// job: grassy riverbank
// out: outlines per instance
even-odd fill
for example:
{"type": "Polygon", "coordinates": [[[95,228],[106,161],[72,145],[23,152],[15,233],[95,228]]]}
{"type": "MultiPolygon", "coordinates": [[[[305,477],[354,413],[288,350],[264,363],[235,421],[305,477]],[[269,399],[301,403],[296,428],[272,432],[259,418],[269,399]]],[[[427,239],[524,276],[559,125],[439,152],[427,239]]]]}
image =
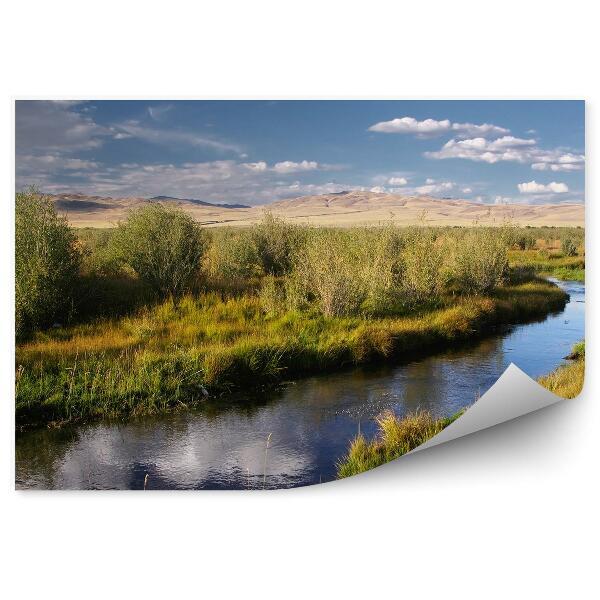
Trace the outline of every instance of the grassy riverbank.
{"type": "Polygon", "coordinates": [[[326,316],[316,311],[288,311],[278,315],[264,313],[259,296],[248,295],[224,300],[216,293],[185,297],[175,306],[171,300],[142,310],[132,316],[63,328],[36,334],[31,340],[17,347],[16,419],[19,426],[58,421],[150,414],[203,400],[202,385],[213,395],[236,388],[253,387],[313,372],[318,372],[393,358],[408,358],[424,350],[447,346],[486,333],[493,325],[526,321],[563,308],[567,296],[557,287],[541,281],[503,287],[486,296],[442,297],[435,308],[424,308],[396,317],[326,316]]]}
{"type": "Polygon", "coordinates": [[[553,251],[539,250],[511,250],[508,254],[509,260],[512,266],[516,268],[530,268],[540,276],[545,277],[554,277],[559,279],[575,281],[585,281],[585,258],[583,255],[571,256],[566,256],[558,250],[553,251]]]}
{"type": "Polygon", "coordinates": [[[352,442],[346,456],[337,465],[337,478],[344,478],[364,472],[391,461],[411,451],[433,437],[462,415],[464,411],[460,411],[450,417],[435,419],[428,411],[418,411],[401,418],[397,417],[393,412],[387,411],[376,419],[379,432],[376,438],[369,442],[362,435],[358,435],[352,442]]]}
{"type": "Polygon", "coordinates": [[[583,387],[585,374],[585,342],[580,342],[574,346],[571,354],[569,358],[571,362],[560,366],[551,373],[538,379],[539,383],[550,391],[563,398],[574,398],[579,395],[583,387]]]}

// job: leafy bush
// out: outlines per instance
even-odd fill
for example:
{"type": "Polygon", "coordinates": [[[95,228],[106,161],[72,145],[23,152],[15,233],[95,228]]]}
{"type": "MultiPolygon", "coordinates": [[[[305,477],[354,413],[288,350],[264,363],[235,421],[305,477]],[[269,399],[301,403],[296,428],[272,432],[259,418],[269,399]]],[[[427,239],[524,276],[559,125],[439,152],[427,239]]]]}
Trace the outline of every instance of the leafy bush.
{"type": "Polygon", "coordinates": [[[561,240],[561,248],[563,255],[569,257],[573,257],[577,255],[577,245],[575,241],[570,237],[566,237],[561,240]]]}
{"type": "Polygon", "coordinates": [[[297,249],[292,272],[286,276],[284,286],[287,308],[306,309],[312,303],[326,316],[337,316],[358,314],[385,314],[393,311],[400,303],[399,290],[401,234],[393,227],[368,229],[356,228],[348,230],[321,229],[309,230],[305,235],[302,245],[297,249]]]}
{"type": "Polygon", "coordinates": [[[120,260],[131,268],[157,294],[163,297],[171,296],[176,300],[192,287],[200,270],[201,260],[206,248],[206,236],[200,225],[182,210],[166,207],[160,204],[152,204],[131,212],[127,220],[120,224],[111,241],[120,260]]]}
{"type": "Polygon", "coordinates": [[[33,329],[48,326],[55,320],[66,320],[73,303],[81,257],[76,239],[65,218],[58,216],[51,200],[32,191],[16,194],[15,233],[15,306],[16,336],[20,338],[30,333],[33,329]]]}
{"type": "Polygon", "coordinates": [[[309,295],[313,295],[322,313],[327,316],[338,316],[356,313],[367,297],[363,268],[364,262],[360,254],[362,246],[355,243],[347,233],[335,230],[322,230],[309,237],[303,250],[296,261],[294,276],[297,283],[302,282],[309,295]]]}
{"type": "Polygon", "coordinates": [[[281,276],[291,272],[294,259],[305,238],[305,231],[303,227],[289,224],[266,211],[260,222],[247,228],[228,229],[213,232],[212,242],[206,258],[206,268],[209,275],[216,278],[249,279],[265,275],[281,276]]]}
{"type": "Polygon", "coordinates": [[[463,236],[455,240],[453,258],[451,265],[451,274],[460,291],[475,295],[488,293],[503,283],[508,275],[507,243],[502,231],[494,231],[487,229],[472,229],[464,232],[463,236]]]}
{"type": "Polygon", "coordinates": [[[110,228],[104,229],[99,229],[87,228],[76,231],[82,247],[82,271],[89,275],[94,275],[102,277],[113,278],[122,275],[122,264],[115,250],[114,244],[110,243],[116,230],[110,228]]]}
{"type": "Polygon", "coordinates": [[[213,232],[211,243],[205,258],[206,271],[211,277],[231,279],[248,279],[262,275],[262,271],[260,258],[250,229],[236,229],[226,228],[222,231],[213,232]]]}
{"type": "Polygon", "coordinates": [[[291,272],[294,256],[302,242],[304,237],[301,227],[287,223],[276,217],[270,212],[266,211],[260,223],[254,226],[251,231],[252,240],[263,274],[279,276],[291,272]]]}
{"type": "Polygon", "coordinates": [[[402,303],[400,280],[402,270],[401,255],[403,244],[403,237],[397,228],[393,226],[368,230],[362,240],[358,241],[362,247],[362,252],[358,255],[362,264],[356,264],[357,271],[364,280],[366,297],[362,305],[364,312],[371,314],[383,314],[390,313],[402,303]]]}
{"type": "Polygon", "coordinates": [[[442,239],[433,231],[429,229],[418,228],[409,232],[402,254],[402,286],[405,298],[409,304],[413,304],[431,301],[439,297],[447,282],[448,276],[445,266],[445,260],[447,249],[442,239]]]}

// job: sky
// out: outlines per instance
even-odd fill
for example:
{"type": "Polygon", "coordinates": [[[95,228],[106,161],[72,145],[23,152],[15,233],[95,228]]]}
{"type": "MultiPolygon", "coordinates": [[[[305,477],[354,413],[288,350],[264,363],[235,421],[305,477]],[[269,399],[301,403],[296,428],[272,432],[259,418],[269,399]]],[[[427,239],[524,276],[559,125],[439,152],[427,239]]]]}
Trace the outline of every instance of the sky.
{"type": "Polygon", "coordinates": [[[163,195],[216,202],[258,205],[286,198],[351,190],[366,190],[443,198],[461,198],[482,203],[559,203],[584,201],[584,101],[142,101],[134,100],[68,101],[17,100],[15,123],[16,188],[20,190],[32,185],[46,193],[79,193],[111,197],[163,195]]]}

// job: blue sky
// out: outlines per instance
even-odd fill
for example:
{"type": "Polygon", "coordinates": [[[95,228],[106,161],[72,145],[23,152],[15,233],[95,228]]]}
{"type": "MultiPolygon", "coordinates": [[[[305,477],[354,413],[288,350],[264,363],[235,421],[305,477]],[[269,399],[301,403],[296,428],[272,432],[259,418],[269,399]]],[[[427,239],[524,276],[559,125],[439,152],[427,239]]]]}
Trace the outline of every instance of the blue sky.
{"type": "Polygon", "coordinates": [[[411,195],[460,198],[487,203],[515,202],[536,203],[584,202],[584,103],[580,101],[16,101],[16,189],[31,185],[52,193],[76,192],[105,196],[143,196],[166,195],[218,202],[239,202],[254,205],[297,196],[360,189],[411,195]]]}

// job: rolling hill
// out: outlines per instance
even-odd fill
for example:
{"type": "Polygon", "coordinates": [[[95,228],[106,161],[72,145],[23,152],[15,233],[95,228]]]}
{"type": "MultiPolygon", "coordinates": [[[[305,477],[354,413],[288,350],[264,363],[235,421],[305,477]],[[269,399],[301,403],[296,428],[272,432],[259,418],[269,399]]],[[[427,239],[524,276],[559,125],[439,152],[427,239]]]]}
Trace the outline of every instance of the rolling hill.
{"type": "Polygon", "coordinates": [[[129,209],[136,208],[152,202],[159,202],[181,208],[206,226],[232,225],[237,226],[249,225],[259,220],[266,208],[276,215],[289,221],[325,226],[373,225],[392,221],[400,226],[421,223],[433,225],[499,225],[508,221],[520,225],[543,226],[584,226],[584,204],[570,203],[534,205],[522,204],[491,205],[456,199],[438,199],[425,196],[407,196],[373,192],[354,191],[312,196],[307,196],[278,201],[271,204],[252,207],[239,204],[215,204],[199,200],[174,198],[167,196],[158,196],[150,199],[138,197],[115,198],[74,194],[63,194],[51,196],[59,212],[65,214],[74,227],[112,227],[125,217],[129,209]]]}

